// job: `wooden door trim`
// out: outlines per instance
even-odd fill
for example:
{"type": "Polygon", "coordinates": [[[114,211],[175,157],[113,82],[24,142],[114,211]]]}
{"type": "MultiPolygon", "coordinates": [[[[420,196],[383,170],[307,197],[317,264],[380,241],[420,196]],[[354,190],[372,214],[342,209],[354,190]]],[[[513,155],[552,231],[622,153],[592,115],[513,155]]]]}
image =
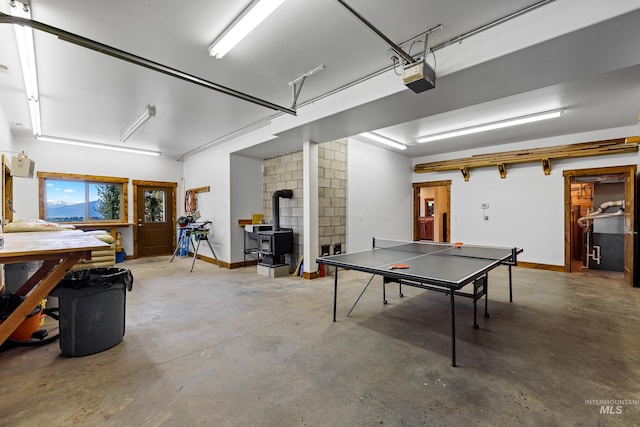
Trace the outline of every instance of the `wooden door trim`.
{"type": "MultiPolygon", "coordinates": [[[[138,187],[155,187],[172,188],[174,195],[174,202],[171,208],[171,221],[175,224],[177,216],[177,183],[175,182],[152,181],[138,180],[132,180],[133,192],[133,212],[134,216],[133,227],[134,259],[138,257],[138,233],[137,218],[136,218],[138,211],[138,187]]],[[[176,242],[177,237],[175,228],[173,226],[172,241],[176,242]]]]}
{"type": "Polygon", "coordinates": [[[0,224],[0,230],[8,223],[13,221],[13,211],[9,201],[13,202],[13,178],[11,175],[10,168],[8,164],[8,159],[3,153],[2,158],[2,224],[0,224]]]}
{"type": "Polygon", "coordinates": [[[419,227],[420,205],[420,188],[427,187],[448,187],[448,196],[446,202],[446,212],[448,213],[446,221],[446,233],[448,238],[450,239],[450,219],[451,215],[450,210],[450,191],[452,180],[442,180],[438,181],[435,181],[412,183],[413,191],[413,240],[415,241],[419,240],[419,227]]]}
{"type": "MultiPolygon", "coordinates": [[[[570,234],[571,220],[571,181],[572,177],[614,174],[625,174],[630,183],[625,185],[630,185],[634,186],[637,170],[637,165],[624,165],[622,166],[606,167],[585,169],[569,170],[563,171],[564,183],[564,235],[565,239],[564,254],[564,272],[571,272],[570,234]]],[[[625,212],[629,212],[634,219],[635,217],[635,188],[632,188],[631,196],[632,200],[625,200],[625,212]]],[[[630,277],[631,284],[633,284],[633,266],[631,266],[630,277]]],[[[632,219],[629,231],[634,232],[634,222],[632,219]]]]}

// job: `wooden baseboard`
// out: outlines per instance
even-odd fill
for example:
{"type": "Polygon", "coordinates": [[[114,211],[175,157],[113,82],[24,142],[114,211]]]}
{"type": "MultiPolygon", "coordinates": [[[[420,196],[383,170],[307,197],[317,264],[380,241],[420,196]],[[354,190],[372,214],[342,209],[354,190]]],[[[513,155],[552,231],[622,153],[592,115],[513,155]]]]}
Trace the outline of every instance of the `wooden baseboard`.
{"type": "MultiPolygon", "coordinates": [[[[518,261],[517,267],[559,272],[565,272],[564,266],[536,263],[518,261]]],[[[220,261],[221,266],[228,269],[233,269],[245,267],[245,262],[235,262],[230,264],[224,261],[220,261]]],[[[303,272],[301,278],[308,280],[312,280],[320,277],[319,271],[313,272],[303,272]]],[[[197,259],[217,265],[215,259],[207,256],[199,255],[197,259]]],[[[246,266],[252,266],[257,264],[257,260],[250,260],[246,262],[246,266]]],[[[191,252],[189,256],[194,256],[191,252]]]]}
{"type": "Polygon", "coordinates": [[[311,280],[320,277],[319,273],[318,271],[314,272],[304,272],[303,270],[302,277],[304,279],[311,280]]]}
{"type": "MultiPolygon", "coordinates": [[[[213,264],[218,265],[218,264],[214,258],[198,254],[198,260],[200,260],[213,264]]],[[[224,261],[220,260],[219,265],[224,268],[230,269],[231,268],[230,264],[224,261]]],[[[188,256],[193,257],[193,253],[190,252],[188,256]]]]}
{"type": "Polygon", "coordinates": [[[234,262],[228,265],[230,269],[244,268],[245,266],[249,267],[250,266],[256,266],[258,262],[256,261],[258,260],[247,260],[246,262],[242,261],[243,262],[234,262]]]}
{"type": "Polygon", "coordinates": [[[539,269],[543,270],[561,272],[565,272],[565,268],[564,266],[552,265],[548,264],[534,263],[518,261],[517,266],[519,267],[535,269],[539,269]]]}
{"type": "MultiPolygon", "coordinates": [[[[565,272],[564,266],[547,264],[526,262],[518,261],[517,267],[559,272],[565,272]]],[[[235,262],[230,264],[224,261],[220,261],[221,266],[228,269],[233,269],[245,267],[245,262],[235,262]]],[[[320,277],[319,271],[313,272],[303,272],[301,278],[308,280],[312,280],[320,277]]],[[[198,255],[198,259],[213,264],[217,264],[215,259],[207,256],[198,255]]],[[[258,265],[256,260],[248,260],[246,266],[258,265]]],[[[194,254],[190,252],[189,255],[191,258],[194,254]]]]}

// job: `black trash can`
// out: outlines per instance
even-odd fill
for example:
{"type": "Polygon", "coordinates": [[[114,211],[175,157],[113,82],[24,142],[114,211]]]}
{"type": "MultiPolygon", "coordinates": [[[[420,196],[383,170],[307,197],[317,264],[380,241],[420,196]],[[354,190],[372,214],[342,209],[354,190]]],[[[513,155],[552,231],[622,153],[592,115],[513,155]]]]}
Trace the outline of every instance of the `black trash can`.
{"type": "Polygon", "coordinates": [[[129,269],[108,267],[68,272],[51,294],[59,298],[59,314],[60,348],[62,353],[69,356],[85,356],[106,350],[120,343],[124,337],[125,329],[126,292],[132,290],[133,277],[129,269]]]}

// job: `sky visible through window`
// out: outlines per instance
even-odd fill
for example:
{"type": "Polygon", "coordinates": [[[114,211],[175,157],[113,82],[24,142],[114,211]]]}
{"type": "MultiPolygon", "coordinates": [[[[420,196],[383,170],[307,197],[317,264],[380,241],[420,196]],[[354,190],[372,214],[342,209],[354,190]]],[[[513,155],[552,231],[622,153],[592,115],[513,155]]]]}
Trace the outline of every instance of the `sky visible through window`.
{"type": "MultiPolygon", "coordinates": [[[[85,203],[85,181],[60,181],[47,179],[47,203],[63,201],[67,204],[85,203]]],[[[93,201],[98,200],[97,187],[96,185],[89,185],[89,201],[93,201]]]]}

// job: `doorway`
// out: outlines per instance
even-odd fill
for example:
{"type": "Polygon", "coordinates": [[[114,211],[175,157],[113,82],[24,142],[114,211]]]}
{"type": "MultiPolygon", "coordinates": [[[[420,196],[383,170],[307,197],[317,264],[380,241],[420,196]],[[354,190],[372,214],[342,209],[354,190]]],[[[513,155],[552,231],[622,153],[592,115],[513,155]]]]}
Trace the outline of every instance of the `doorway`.
{"type": "Polygon", "coordinates": [[[635,195],[636,165],[564,171],[565,187],[565,272],[597,270],[619,271],[624,273],[625,280],[629,285],[634,285],[635,195]]]}
{"type": "Polygon", "coordinates": [[[437,242],[448,242],[450,234],[450,192],[451,180],[441,181],[413,183],[414,206],[413,213],[413,241],[423,240],[437,242]]]}
{"type": "Polygon", "coordinates": [[[13,206],[13,178],[9,167],[7,164],[7,160],[3,154],[2,157],[2,198],[3,196],[2,205],[2,216],[3,222],[2,227],[8,223],[13,221],[13,215],[14,211],[13,206]]]}
{"type": "Polygon", "coordinates": [[[137,257],[164,255],[171,255],[175,249],[176,235],[176,207],[175,196],[177,184],[175,183],[144,181],[133,181],[134,207],[136,218],[134,229],[134,252],[137,257]]]}

